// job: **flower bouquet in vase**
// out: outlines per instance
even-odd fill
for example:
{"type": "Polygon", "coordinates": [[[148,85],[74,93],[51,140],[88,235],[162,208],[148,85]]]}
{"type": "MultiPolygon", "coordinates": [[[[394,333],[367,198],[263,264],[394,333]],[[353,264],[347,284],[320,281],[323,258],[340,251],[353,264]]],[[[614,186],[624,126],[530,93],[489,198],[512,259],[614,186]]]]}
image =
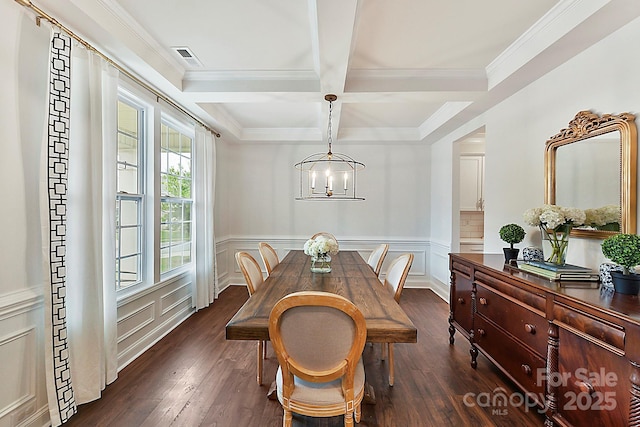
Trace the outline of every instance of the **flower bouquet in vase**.
{"type": "Polygon", "coordinates": [[[548,241],[550,247],[549,254],[545,254],[546,261],[558,265],[565,265],[570,233],[573,227],[583,225],[585,221],[586,215],[583,210],[571,207],[565,207],[554,205],[543,205],[543,206],[527,210],[524,214],[524,221],[531,226],[536,226],[540,228],[542,235],[543,242],[548,241]]]}
{"type": "Polygon", "coordinates": [[[304,245],[304,254],[311,256],[311,271],[315,273],[327,273],[331,272],[331,255],[334,255],[338,253],[338,243],[334,240],[323,235],[321,235],[313,239],[307,240],[304,245]]]}

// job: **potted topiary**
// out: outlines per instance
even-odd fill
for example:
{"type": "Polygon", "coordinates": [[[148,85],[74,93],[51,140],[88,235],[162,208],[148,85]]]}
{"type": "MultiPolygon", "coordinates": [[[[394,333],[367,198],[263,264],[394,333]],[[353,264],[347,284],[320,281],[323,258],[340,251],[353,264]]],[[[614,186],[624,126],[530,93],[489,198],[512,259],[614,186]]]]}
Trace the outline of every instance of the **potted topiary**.
{"type": "Polygon", "coordinates": [[[503,248],[506,263],[507,263],[518,258],[519,249],[514,248],[514,244],[520,243],[524,238],[526,234],[524,230],[520,225],[512,223],[502,226],[499,231],[500,239],[509,244],[510,244],[510,248],[503,248]]]}
{"type": "Polygon", "coordinates": [[[605,239],[602,244],[602,253],[609,259],[623,268],[623,272],[611,271],[611,276],[615,292],[625,294],[637,295],[640,290],[640,275],[636,275],[632,270],[640,264],[640,236],[633,234],[615,234],[605,239]]]}

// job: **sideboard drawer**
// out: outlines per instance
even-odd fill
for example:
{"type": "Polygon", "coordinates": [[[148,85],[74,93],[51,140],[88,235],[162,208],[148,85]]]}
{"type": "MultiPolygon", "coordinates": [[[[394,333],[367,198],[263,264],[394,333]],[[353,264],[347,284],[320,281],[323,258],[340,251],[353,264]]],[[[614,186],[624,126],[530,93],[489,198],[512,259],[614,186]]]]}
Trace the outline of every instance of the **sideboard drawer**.
{"type": "Polygon", "coordinates": [[[510,376],[522,387],[528,392],[534,393],[540,403],[544,402],[545,384],[545,360],[518,343],[509,336],[501,331],[481,316],[477,316],[474,320],[475,324],[475,342],[482,351],[491,358],[510,376]]]}
{"type": "Polygon", "coordinates": [[[529,287],[524,287],[524,285],[515,285],[511,283],[480,271],[477,271],[474,278],[476,282],[484,285],[485,287],[493,289],[518,301],[518,305],[527,305],[532,309],[537,310],[542,313],[545,313],[546,307],[546,297],[544,294],[529,287]]]}
{"type": "Polygon", "coordinates": [[[543,316],[528,309],[514,301],[509,297],[486,287],[481,284],[477,283],[476,311],[522,341],[529,346],[541,356],[545,356],[547,349],[547,333],[548,323],[543,316]]]}
{"type": "Polygon", "coordinates": [[[556,301],[553,308],[554,323],[566,328],[572,329],[579,334],[583,334],[598,343],[607,347],[613,347],[619,350],[619,354],[624,354],[625,346],[625,332],[624,327],[611,322],[605,319],[601,316],[598,318],[576,308],[567,305],[561,302],[556,301]]]}

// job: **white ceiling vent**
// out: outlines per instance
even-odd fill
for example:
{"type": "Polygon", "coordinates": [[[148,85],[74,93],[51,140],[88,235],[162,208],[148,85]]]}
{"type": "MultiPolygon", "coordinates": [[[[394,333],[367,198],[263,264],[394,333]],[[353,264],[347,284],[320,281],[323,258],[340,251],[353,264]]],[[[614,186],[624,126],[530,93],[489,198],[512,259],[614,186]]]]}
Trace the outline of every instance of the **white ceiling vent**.
{"type": "Polygon", "coordinates": [[[197,57],[193,53],[190,48],[181,46],[179,47],[171,47],[180,57],[184,61],[191,67],[196,67],[200,68],[204,66],[197,57]]]}

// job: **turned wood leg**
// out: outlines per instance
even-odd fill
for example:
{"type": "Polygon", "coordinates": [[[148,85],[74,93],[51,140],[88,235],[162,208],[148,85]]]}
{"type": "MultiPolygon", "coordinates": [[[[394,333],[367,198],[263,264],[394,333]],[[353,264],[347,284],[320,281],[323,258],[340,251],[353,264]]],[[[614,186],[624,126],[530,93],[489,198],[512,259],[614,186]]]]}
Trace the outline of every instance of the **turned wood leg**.
{"type": "Polygon", "coordinates": [[[474,338],[475,338],[473,329],[470,330],[470,335],[469,339],[470,345],[471,346],[469,351],[471,356],[471,367],[474,369],[478,368],[477,367],[477,362],[478,350],[474,343],[474,338]]]}
{"type": "Polygon", "coordinates": [[[262,385],[263,360],[263,341],[259,341],[258,345],[257,356],[257,379],[258,385],[262,385]]]}
{"type": "Polygon", "coordinates": [[[477,362],[478,350],[476,346],[472,344],[470,349],[471,361],[471,367],[474,369],[478,368],[477,367],[477,362]]]}
{"type": "MultiPolygon", "coordinates": [[[[557,325],[550,323],[548,331],[547,354],[546,377],[551,378],[559,369],[559,358],[558,354],[559,344],[559,329],[557,325]]],[[[546,383],[546,399],[545,403],[546,409],[545,427],[553,427],[554,423],[552,418],[557,412],[557,387],[548,380],[546,383]]]]}
{"type": "Polygon", "coordinates": [[[283,420],[283,427],[291,427],[292,423],[292,412],[288,410],[285,409],[284,411],[283,420]]]}
{"type": "Polygon", "coordinates": [[[454,335],[456,331],[455,327],[453,325],[453,312],[450,312],[449,319],[448,317],[449,329],[448,327],[449,335],[449,341],[450,345],[453,345],[455,341],[454,335]]]}
{"type": "Polygon", "coordinates": [[[344,423],[345,427],[353,427],[354,424],[353,419],[353,413],[351,412],[347,412],[344,417],[344,423]]]}
{"type": "Polygon", "coordinates": [[[630,392],[629,425],[630,426],[636,427],[640,426],[640,364],[635,362],[631,361],[632,368],[632,372],[630,378],[631,387],[630,392]]]}
{"type": "Polygon", "coordinates": [[[358,404],[355,409],[354,417],[356,423],[359,423],[361,418],[361,404],[358,404]]]}
{"type": "Polygon", "coordinates": [[[394,359],[393,344],[391,343],[387,343],[388,347],[389,361],[389,385],[392,386],[394,385],[394,359]]]}

